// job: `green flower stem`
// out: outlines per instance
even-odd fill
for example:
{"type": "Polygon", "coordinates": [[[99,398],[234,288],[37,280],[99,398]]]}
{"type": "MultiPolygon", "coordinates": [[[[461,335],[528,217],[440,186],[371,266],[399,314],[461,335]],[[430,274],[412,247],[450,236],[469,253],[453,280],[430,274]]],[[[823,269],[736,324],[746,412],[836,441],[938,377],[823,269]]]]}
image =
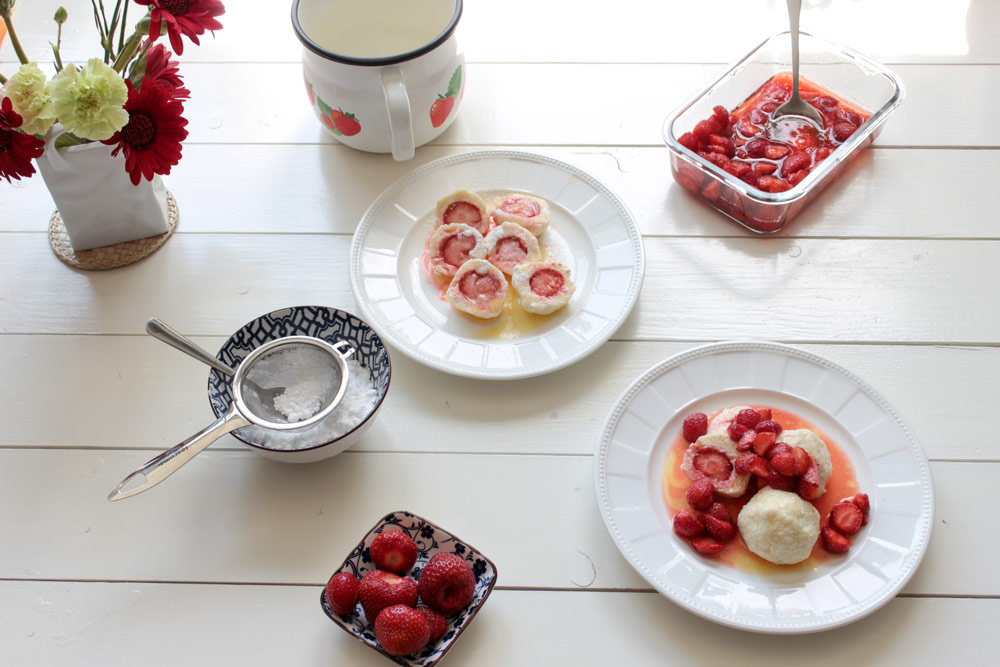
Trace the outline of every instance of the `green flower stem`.
{"type": "Polygon", "coordinates": [[[0,85],[5,84],[7,81],[6,77],[4,77],[1,73],[0,76],[0,85]]]}
{"type": "Polygon", "coordinates": [[[142,35],[137,29],[129,38],[120,52],[113,65],[113,69],[117,72],[121,73],[127,65],[133,58],[136,54],[142,41],[142,35]]]}
{"type": "Polygon", "coordinates": [[[7,30],[11,45],[19,59],[21,64],[27,64],[29,61],[16,35],[11,18],[10,13],[5,13],[2,17],[7,30]]]}

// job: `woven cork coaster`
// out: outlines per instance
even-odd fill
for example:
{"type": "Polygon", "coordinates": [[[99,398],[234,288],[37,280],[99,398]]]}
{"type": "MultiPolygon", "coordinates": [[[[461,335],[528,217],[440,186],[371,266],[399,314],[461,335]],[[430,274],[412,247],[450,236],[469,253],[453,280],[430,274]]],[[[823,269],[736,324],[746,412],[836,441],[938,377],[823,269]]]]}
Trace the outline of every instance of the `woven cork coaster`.
{"type": "Polygon", "coordinates": [[[172,194],[167,190],[168,222],[168,231],[161,235],[80,251],[74,251],[58,210],[54,212],[50,220],[48,231],[49,241],[54,253],[65,263],[76,268],[87,270],[103,270],[115,268],[130,264],[149,255],[163,245],[175,231],[179,218],[177,203],[172,194]]]}

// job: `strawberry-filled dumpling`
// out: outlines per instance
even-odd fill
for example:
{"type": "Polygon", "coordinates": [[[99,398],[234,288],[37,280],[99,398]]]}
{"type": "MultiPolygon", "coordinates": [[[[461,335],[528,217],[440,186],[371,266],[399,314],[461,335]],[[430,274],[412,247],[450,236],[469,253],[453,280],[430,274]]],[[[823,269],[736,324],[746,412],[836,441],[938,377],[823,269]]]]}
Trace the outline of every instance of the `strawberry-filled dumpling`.
{"type": "Polygon", "coordinates": [[[467,261],[474,258],[481,259],[486,255],[486,247],[484,238],[480,232],[474,228],[462,223],[454,223],[436,227],[428,243],[428,253],[431,269],[434,274],[445,277],[453,277],[460,267],[467,261]]]}
{"type": "Polygon", "coordinates": [[[510,276],[516,266],[525,262],[533,262],[541,260],[541,252],[539,244],[535,236],[521,226],[513,223],[502,223],[489,232],[485,239],[487,249],[486,260],[510,276]]]}
{"type": "Polygon", "coordinates": [[[570,277],[570,270],[559,262],[527,262],[517,265],[513,270],[511,283],[518,295],[521,307],[528,312],[545,315],[552,313],[566,305],[572,296],[575,286],[570,277]]]}
{"type": "Polygon", "coordinates": [[[459,268],[445,294],[447,300],[454,308],[479,318],[489,319],[498,316],[502,311],[507,296],[508,284],[506,278],[499,269],[483,259],[470,259],[459,268]]]}
{"type": "Polygon", "coordinates": [[[706,479],[713,484],[717,493],[730,497],[738,497],[744,494],[750,479],[750,473],[738,474],[733,463],[741,454],[736,448],[736,444],[726,434],[710,433],[699,438],[686,449],[681,469],[691,481],[706,479]]]}
{"type": "Polygon", "coordinates": [[[495,204],[493,212],[493,217],[496,224],[510,222],[523,226],[535,236],[541,235],[549,225],[550,215],[550,210],[548,202],[539,198],[524,194],[510,193],[498,200],[495,204]]]}
{"type": "Polygon", "coordinates": [[[485,203],[479,196],[472,192],[465,190],[458,190],[443,198],[437,203],[436,212],[436,222],[438,226],[459,223],[468,225],[484,235],[489,231],[490,219],[485,203]]]}

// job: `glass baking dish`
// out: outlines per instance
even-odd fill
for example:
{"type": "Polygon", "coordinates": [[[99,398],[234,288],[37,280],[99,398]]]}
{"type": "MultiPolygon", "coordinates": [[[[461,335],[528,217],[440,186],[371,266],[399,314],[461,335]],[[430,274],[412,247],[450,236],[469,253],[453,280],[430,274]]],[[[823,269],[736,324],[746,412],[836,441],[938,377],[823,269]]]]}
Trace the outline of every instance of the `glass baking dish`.
{"type": "Polygon", "coordinates": [[[664,140],[670,151],[671,172],[675,180],[703,201],[754,232],[771,233],[779,231],[841,173],[849,162],[874,141],[888,117],[904,98],[904,88],[898,76],[890,70],[857,52],[806,32],[800,32],[800,74],[844,100],[869,112],[871,117],[791,190],[775,193],[763,191],[726,172],[679,143],[678,138],[713,113],[713,107],[720,105],[732,112],[775,75],[791,70],[790,34],[786,31],[768,38],[668,116],[663,127],[664,140]]]}

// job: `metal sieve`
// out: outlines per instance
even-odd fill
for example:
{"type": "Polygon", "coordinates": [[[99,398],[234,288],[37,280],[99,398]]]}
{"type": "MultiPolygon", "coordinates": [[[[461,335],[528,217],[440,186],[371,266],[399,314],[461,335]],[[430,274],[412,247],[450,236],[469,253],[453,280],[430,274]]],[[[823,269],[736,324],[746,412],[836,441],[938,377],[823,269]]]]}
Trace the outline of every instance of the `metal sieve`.
{"type": "Polygon", "coordinates": [[[349,373],[346,361],[355,351],[345,340],[334,344],[310,336],[290,336],[270,341],[252,351],[236,369],[232,383],[234,399],[225,413],[206,428],[155,457],[122,480],[108,496],[108,500],[115,501],[138,494],[161,482],[224,434],[249,425],[278,430],[294,430],[312,426],[330,414],[342,400],[348,385],[349,373]],[[276,387],[267,386],[273,373],[267,370],[268,364],[278,361],[278,355],[299,355],[299,361],[307,361],[314,375],[324,379],[315,396],[309,396],[310,401],[315,399],[317,410],[308,416],[296,414],[291,418],[279,408],[279,399],[289,388],[275,396],[276,387]]]}

